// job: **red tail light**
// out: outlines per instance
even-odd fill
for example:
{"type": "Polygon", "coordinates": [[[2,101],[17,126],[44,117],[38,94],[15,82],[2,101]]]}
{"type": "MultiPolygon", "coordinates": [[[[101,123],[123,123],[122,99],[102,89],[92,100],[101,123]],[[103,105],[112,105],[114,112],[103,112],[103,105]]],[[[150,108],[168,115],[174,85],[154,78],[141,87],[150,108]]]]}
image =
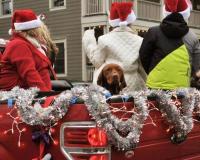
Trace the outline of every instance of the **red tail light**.
{"type": "Polygon", "coordinates": [[[97,156],[95,155],[96,156],[91,156],[89,160],[108,160],[106,156],[104,155],[97,156]]]}
{"type": "Polygon", "coordinates": [[[96,126],[95,122],[89,121],[85,121],[87,122],[67,122],[62,124],[60,131],[60,143],[61,149],[63,153],[68,160],[109,160],[110,158],[110,154],[111,150],[110,147],[107,142],[107,138],[106,134],[102,129],[96,128],[96,126]]]}
{"type": "Polygon", "coordinates": [[[72,156],[74,159],[75,160],[110,160],[108,155],[79,155],[75,154],[77,155],[72,154],[72,156]]]}
{"type": "Polygon", "coordinates": [[[89,129],[88,134],[88,139],[89,143],[93,146],[106,146],[107,144],[107,137],[105,132],[101,129],[95,128],[91,128],[93,129],[89,129]]]}

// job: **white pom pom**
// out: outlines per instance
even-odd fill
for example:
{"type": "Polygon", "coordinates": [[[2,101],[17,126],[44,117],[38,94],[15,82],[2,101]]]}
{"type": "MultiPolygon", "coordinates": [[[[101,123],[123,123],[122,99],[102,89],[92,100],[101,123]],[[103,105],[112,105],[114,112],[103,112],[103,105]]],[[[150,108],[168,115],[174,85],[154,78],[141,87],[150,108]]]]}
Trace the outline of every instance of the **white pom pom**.
{"type": "Polygon", "coordinates": [[[119,23],[120,28],[122,26],[127,26],[128,25],[127,21],[123,21],[119,23]]]}

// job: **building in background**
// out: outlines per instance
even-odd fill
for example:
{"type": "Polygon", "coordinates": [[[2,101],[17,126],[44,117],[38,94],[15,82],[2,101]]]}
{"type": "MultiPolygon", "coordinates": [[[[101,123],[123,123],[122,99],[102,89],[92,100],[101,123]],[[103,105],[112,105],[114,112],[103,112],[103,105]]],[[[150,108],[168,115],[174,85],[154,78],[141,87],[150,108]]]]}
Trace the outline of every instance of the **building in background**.
{"type": "MultiPolygon", "coordinates": [[[[82,16],[81,20],[82,26],[82,32],[83,32],[89,28],[95,28],[96,37],[97,37],[105,33],[109,32],[109,25],[107,19],[107,14],[109,10],[110,6],[112,2],[133,2],[134,4],[134,11],[137,16],[137,20],[134,23],[134,28],[137,33],[142,36],[143,36],[146,31],[147,31],[149,27],[154,26],[159,24],[162,19],[163,9],[163,0],[82,0],[82,16]]],[[[190,29],[191,27],[200,39],[200,0],[192,0],[193,6],[193,10],[192,10],[189,22],[190,29]]],[[[83,79],[86,80],[91,80],[94,68],[88,60],[87,57],[83,56],[83,79]]]]}
{"type": "MultiPolygon", "coordinates": [[[[163,5],[163,0],[42,0],[38,1],[30,0],[0,0],[0,38],[4,38],[8,39],[9,37],[7,33],[10,27],[10,18],[13,10],[17,9],[30,8],[34,10],[37,14],[44,13],[47,17],[46,23],[50,29],[52,36],[54,40],[57,44],[60,50],[60,52],[56,62],[55,69],[58,74],[58,77],[62,78],[66,78],[75,81],[91,81],[94,68],[89,61],[82,50],[82,36],[85,30],[93,28],[95,29],[95,35],[97,40],[100,35],[109,32],[110,28],[107,19],[109,9],[112,2],[130,1],[134,3],[134,9],[137,19],[134,24],[134,28],[137,33],[142,36],[147,31],[149,27],[159,24],[162,19],[163,5]]],[[[189,25],[196,34],[200,39],[200,0],[192,0],[193,5],[193,9],[190,16],[189,25]]]]}
{"type": "Polygon", "coordinates": [[[79,0],[21,0],[0,0],[0,38],[4,38],[9,39],[8,31],[10,27],[11,17],[12,12],[17,9],[33,9],[38,15],[44,13],[47,17],[45,21],[49,28],[53,39],[57,44],[59,48],[59,53],[56,61],[55,68],[58,77],[62,78],[67,78],[73,80],[82,80],[82,58],[81,35],[82,35],[81,28],[81,1],[79,0]]]}

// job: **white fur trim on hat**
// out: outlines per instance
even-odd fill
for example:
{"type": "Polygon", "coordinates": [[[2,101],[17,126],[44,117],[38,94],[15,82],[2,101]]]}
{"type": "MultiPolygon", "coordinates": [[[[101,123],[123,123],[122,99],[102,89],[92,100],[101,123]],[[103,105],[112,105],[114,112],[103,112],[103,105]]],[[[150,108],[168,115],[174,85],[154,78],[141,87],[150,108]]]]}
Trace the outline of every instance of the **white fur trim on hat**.
{"type": "Polygon", "coordinates": [[[127,21],[127,24],[131,24],[132,23],[136,20],[136,16],[132,10],[131,14],[129,14],[126,21],[127,21]]]}
{"type": "Polygon", "coordinates": [[[120,21],[119,17],[118,19],[110,20],[109,18],[109,23],[112,27],[116,27],[119,26],[120,21]]]}
{"type": "Polygon", "coordinates": [[[25,22],[15,23],[14,24],[15,30],[19,31],[22,30],[26,30],[40,27],[41,25],[41,21],[38,17],[38,19],[25,22]]]}
{"type": "Polygon", "coordinates": [[[189,6],[188,5],[187,9],[181,12],[178,12],[183,15],[184,19],[187,19],[187,21],[190,16],[191,7],[189,6]]]}
{"type": "Polygon", "coordinates": [[[127,26],[128,24],[128,22],[126,21],[121,21],[119,24],[120,28],[122,26],[127,26]]]}
{"type": "Polygon", "coordinates": [[[122,26],[123,25],[127,25],[133,23],[136,19],[136,17],[133,11],[132,10],[131,14],[129,14],[126,20],[122,22],[123,21],[120,21],[119,17],[118,19],[110,20],[109,18],[109,24],[113,27],[122,26]]]}
{"type": "MultiPolygon", "coordinates": [[[[191,7],[189,5],[186,10],[179,12],[177,13],[180,13],[186,21],[187,21],[190,16],[191,7]]],[[[163,16],[164,18],[172,13],[173,12],[170,12],[166,11],[165,6],[164,4],[163,9],[163,16]]]]}

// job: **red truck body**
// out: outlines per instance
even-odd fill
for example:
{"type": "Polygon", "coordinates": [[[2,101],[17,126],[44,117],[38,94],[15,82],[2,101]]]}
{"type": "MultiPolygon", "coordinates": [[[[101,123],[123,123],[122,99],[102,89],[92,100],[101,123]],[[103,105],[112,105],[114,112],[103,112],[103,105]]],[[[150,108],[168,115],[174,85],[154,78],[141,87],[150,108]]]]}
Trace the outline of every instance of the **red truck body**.
{"type": "MultiPolygon", "coordinates": [[[[111,148],[111,160],[128,160],[132,159],[137,160],[180,160],[184,159],[191,160],[200,160],[200,126],[199,122],[195,122],[194,127],[192,131],[188,136],[186,140],[180,144],[172,144],[170,140],[171,133],[166,131],[169,126],[165,119],[161,115],[159,111],[154,110],[149,113],[157,126],[154,126],[146,123],[151,122],[150,117],[145,121],[146,125],[144,125],[140,139],[140,142],[135,150],[131,154],[130,156],[127,156],[127,151],[119,151],[115,148],[111,148]]],[[[9,131],[6,135],[5,132],[6,130],[11,129],[13,121],[7,114],[11,109],[7,107],[7,104],[0,104],[0,160],[31,160],[35,158],[38,158],[41,152],[40,144],[36,143],[32,141],[32,132],[34,127],[29,126],[25,124],[20,124],[19,127],[22,128],[26,127],[26,131],[22,133],[21,140],[21,145],[22,146],[18,147],[18,143],[19,133],[17,132],[17,128],[14,128],[14,135],[9,131]]],[[[61,141],[60,136],[63,134],[65,139],[67,133],[61,133],[62,131],[61,126],[65,123],[75,122],[79,123],[83,122],[91,121],[91,117],[90,117],[86,107],[84,104],[73,104],[69,109],[67,113],[62,120],[59,121],[57,126],[54,127],[55,131],[52,136],[56,142],[57,140],[59,144],[52,144],[45,148],[45,153],[50,153],[54,160],[62,160],[67,159],[63,152],[61,147],[61,143],[67,146],[68,144],[67,140],[61,141]]],[[[102,158],[85,158],[84,156],[80,156],[74,159],[82,160],[86,159],[91,160],[105,160],[102,158]]],[[[128,109],[132,108],[132,103],[127,101],[126,105],[128,109]]],[[[111,106],[119,107],[123,105],[122,103],[116,103],[111,106]]],[[[121,113],[117,113],[117,116],[121,117],[121,113]]]]}

